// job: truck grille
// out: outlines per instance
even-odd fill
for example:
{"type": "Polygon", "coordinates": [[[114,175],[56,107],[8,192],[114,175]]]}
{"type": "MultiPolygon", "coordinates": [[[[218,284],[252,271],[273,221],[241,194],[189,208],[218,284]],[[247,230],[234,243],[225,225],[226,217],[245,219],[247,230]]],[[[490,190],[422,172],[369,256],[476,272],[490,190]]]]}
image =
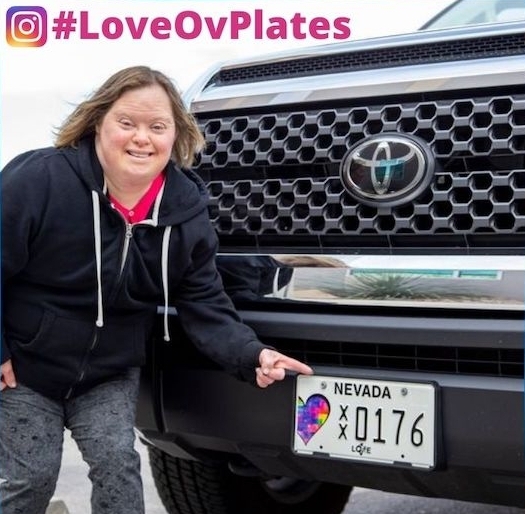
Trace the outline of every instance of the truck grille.
{"type": "Polygon", "coordinates": [[[272,339],[272,344],[286,353],[311,365],[317,365],[377,369],[460,374],[523,378],[524,368],[524,349],[494,349],[457,347],[351,343],[332,341],[297,341],[272,339]]]}
{"type": "Polygon", "coordinates": [[[373,105],[342,103],[321,109],[266,111],[198,119],[208,144],[197,169],[206,182],[210,193],[210,214],[224,247],[266,245],[281,247],[299,244],[307,248],[347,246],[346,236],[365,236],[371,246],[414,246],[414,237],[432,236],[430,245],[525,247],[525,95],[522,88],[515,90],[469,94],[448,93],[449,98],[433,99],[422,95],[410,100],[390,101],[373,105]],[[429,189],[412,202],[398,207],[372,207],[360,204],[345,191],[339,178],[339,164],[349,147],[367,136],[383,132],[396,132],[415,135],[427,141],[436,159],[437,171],[429,189]]]}
{"type": "Polygon", "coordinates": [[[246,83],[263,80],[268,80],[365,70],[399,66],[405,66],[459,60],[486,58],[501,56],[519,55],[525,53],[525,39],[522,34],[512,34],[478,38],[435,42],[422,45],[408,45],[379,49],[372,49],[304,58],[299,58],[274,62],[267,64],[258,64],[242,67],[223,69],[210,80],[209,84],[221,84],[219,85],[246,83]]]}

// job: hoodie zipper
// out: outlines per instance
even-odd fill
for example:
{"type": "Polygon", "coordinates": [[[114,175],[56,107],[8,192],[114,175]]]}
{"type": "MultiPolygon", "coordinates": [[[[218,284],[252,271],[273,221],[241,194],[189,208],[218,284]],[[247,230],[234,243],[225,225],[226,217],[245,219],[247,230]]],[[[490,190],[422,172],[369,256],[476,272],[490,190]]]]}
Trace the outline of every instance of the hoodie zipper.
{"type": "MultiPolygon", "coordinates": [[[[98,341],[98,329],[94,336],[90,346],[85,355],[77,378],[74,384],[71,386],[66,394],[65,399],[69,399],[72,395],[73,391],[82,381],[85,375],[85,368],[90,355],[97,345],[98,341]]],[[[125,230],[124,241],[121,254],[121,262],[119,275],[119,279],[121,278],[129,250],[131,239],[133,235],[133,224],[129,223],[123,218],[125,225],[125,230]]]]}
{"type": "Polygon", "coordinates": [[[119,278],[123,275],[122,274],[125,264],[129,250],[131,239],[133,235],[133,225],[129,223],[124,220],[126,228],[124,242],[121,257],[121,262],[119,278]]]}
{"type": "Polygon", "coordinates": [[[85,374],[86,366],[90,355],[93,351],[97,345],[99,332],[97,328],[94,336],[90,346],[86,352],[80,368],[78,376],[75,382],[71,386],[66,394],[65,398],[66,400],[70,398],[72,394],[74,389],[81,383],[84,378],[85,374]]]}

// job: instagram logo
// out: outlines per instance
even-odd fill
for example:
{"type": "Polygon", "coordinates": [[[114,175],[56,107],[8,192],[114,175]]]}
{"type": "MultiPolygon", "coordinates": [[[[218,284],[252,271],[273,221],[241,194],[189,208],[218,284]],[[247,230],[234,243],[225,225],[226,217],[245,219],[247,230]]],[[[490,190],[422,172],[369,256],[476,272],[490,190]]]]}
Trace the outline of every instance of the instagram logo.
{"type": "Polygon", "coordinates": [[[42,46],[46,43],[47,37],[47,14],[45,8],[34,6],[15,6],[8,9],[6,17],[6,38],[9,45],[21,47],[37,47],[42,46]]]}

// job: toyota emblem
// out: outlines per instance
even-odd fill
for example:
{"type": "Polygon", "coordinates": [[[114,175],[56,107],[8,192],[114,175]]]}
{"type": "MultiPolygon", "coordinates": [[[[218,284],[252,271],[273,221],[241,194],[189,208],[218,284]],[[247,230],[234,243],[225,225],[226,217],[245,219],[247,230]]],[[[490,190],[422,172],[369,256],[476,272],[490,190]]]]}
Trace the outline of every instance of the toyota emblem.
{"type": "Polygon", "coordinates": [[[341,179],[346,190],[355,198],[362,203],[373,206],[394,206],[406,203],[420,195],[428,186],[433,178],[435,166],[434,158],[426,142],[414,136],[395,133],[384,133],[368,137],[352,146],[343,158],[340,169],[341,179]]]}

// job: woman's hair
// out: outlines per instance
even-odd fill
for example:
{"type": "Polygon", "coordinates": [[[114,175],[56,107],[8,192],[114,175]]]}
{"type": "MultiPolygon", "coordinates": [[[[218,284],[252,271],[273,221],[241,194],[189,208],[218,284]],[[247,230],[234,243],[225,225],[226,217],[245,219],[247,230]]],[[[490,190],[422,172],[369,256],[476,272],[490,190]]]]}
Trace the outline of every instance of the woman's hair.
{"type": "Polygon", "coordinates": [[[55,144],[57,148],[71,146],[76,147],[82,138],[95,133],[96,128],[110,108],[125,92],[154,85],[158,85],[162,87],[169,97],[172,108],[176,131],[176,138],[172,151],[172,157],[179,166],[188,167],[192,165],[196,154],[204,147],[205,141],[194,118],[185,107],[179,93],[170,79],[162,73],[145,66],[133,66],[119,71],[106,80],[88,99],[80,103],[57,131],[55,144]]]}

